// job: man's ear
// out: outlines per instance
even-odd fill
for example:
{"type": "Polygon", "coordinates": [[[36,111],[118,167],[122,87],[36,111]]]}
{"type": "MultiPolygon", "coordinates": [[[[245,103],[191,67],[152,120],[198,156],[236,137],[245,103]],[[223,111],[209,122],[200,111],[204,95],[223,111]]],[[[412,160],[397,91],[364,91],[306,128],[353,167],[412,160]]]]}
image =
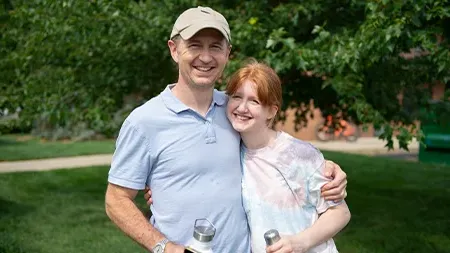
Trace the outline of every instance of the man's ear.
{"type": "Polygon", "coordinates": [[[173,40],[169,40],[168,43],[168,47],[169,47],[172,59],[177,63],[178,63],[178,58],[177,47],[177,43],[174,41],[173,40]]]}
{"type": "Polygon", "coordinates": [[[229,45],[227,48],[227,59],[229,59],[231,53],[232,45],[229,45]]]}

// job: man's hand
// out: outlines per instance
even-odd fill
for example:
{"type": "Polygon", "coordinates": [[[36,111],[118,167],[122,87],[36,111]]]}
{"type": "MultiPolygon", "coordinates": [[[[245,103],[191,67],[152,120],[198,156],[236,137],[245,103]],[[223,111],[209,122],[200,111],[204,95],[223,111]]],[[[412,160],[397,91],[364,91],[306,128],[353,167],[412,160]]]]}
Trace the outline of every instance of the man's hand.
{"type": "Polygon", "coordinates": [[[148,206],[151,206],[153,202],[152,197],[151,199],[151,194],[152,194],[151,190],[147,185],[144,190],[144,197],[148,206]]]}
{"type": "Polygon", "coordinates": [[[169,242],[168,244],[167,242],[164,252],[167,253],[184,253],[185,248],[183,246],[175,244],[176,243],[169,242]]]}
{"type": "Polygon", "coordinates": [[[322,188],[322,196],[327,200],[338,202],[346,198],[347,196],[346,185],[347,187],[347,176],[345,172],[341,169],[339,165],[331,161],[326,160],[325,166],[325,170],[324,172],[326,177],[332,179],[332,181],[326,184],[322,188]]]}

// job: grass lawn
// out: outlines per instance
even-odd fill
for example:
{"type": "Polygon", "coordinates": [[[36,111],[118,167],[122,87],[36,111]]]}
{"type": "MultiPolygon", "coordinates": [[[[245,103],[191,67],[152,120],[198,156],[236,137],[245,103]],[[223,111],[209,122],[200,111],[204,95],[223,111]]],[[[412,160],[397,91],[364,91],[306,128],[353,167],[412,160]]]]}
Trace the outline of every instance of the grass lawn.
{"type": "MultiPolygon", "coordinates": [[[[450,167],[430,165],[386,159],[326,152],[326,157],[339,163],[347,172],[349,181],[347,202],[352,212],[352,219],[348,227],[335,238],[340,253],[450,253],[450,167]]],[[[104,194],[108,167],[93,167],[83,169],[20,173],[0,174],[0,252],[9,253],[39,253],[120,252],[145,252],[123,234],[109,221],[104,212],[104,194]]],[[[139,206],[144,208],[142,194],[138,198],[139,206]]]]}
{"type": "MultiPolygon", "coordinates": [[[[0,174],[0,253],[46,253],[115,252],[146,252],[125,236],[110,222],[104,211],[104,194],[106,187],[107,167],[92,167],[81,169],[23,173],[0,174]]],[[[140,195],[138,199],[144,199],[140,195]]]]}
{"type": "Polygon", "coordinates": [[[0,161],[6,161],[23,160],[45,158],[61,157],[96,154],[106,154],[114,152],[115,140],[89,141],[77,142],[57,141],[53,142],[49,141],[44,141],[24,135],[4,135],[0,137],[0,161]]]}

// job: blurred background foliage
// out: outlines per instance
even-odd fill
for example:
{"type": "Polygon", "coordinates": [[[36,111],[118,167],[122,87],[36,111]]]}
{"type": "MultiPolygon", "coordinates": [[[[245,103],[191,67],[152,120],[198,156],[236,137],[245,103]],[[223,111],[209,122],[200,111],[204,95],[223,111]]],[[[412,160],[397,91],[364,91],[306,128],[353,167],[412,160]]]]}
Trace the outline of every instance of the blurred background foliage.
{"type": "Polygon", "coordinates": [[[199,5],[209,6],[223,13],[232,28],[232,56],[218,87],[222,89],[227,77],[240,66],[246,58],[253,57],[266,62],[276,69],[283,81],[284,89],[284,107],[296,110],[297,127],[304,127],[313,107],[320,108],[322,112],[341,116],[361,124],[373,124],[376,129],[384,129],[381,138],[387,139],[387,145],[392,146],[394,137],[398,139],[401,147],[406,148],[410,138],[423,136],[415,123],[423,121],[449,125],[450,111],[449,94],[430,103],[433,87],[439,83],[448,83],[450,79],[450,6],[449,1],[427,0],[405,0],[399,1],[377,0],[324,0],[284,1],[262,0],[245,1],[193,0],[88,0],[4,0],[0,15],[0,133],[15,131],[31,131],[36,135],[51,139],[89,139],[98,136],[115,137],[123,120],[133,108],[156,95],[168,84],[176,81],[176,69],[170,57],[167,42],[173,24],[177,16],[187,8],[199,5]]]}

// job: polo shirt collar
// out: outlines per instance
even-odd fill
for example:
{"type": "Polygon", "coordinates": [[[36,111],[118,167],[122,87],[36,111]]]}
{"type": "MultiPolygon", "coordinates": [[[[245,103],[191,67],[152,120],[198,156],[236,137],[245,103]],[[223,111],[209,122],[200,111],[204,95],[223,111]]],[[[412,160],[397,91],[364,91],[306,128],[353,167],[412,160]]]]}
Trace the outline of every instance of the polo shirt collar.
{"type": "Polygon", "coordinates": [[[227,97],[228,96],[223,93],[225,92],[221,92],[215,89],[214,88],[213,99],[213,103],[214,103],[219,106],[222,106],[226,103],[227,97]]]}
{"type": "MultiPolygon", "coordinates": [[[[175,112],[175,113],[179,113],[183,111],[189,110],[190,108],[183,103],[177,98],[174,95],[171,90],[175,85],[176,84],[169,84],[164,90],[161,94],[161,96],[167,108],[175,112]]],[[[213,104],[220,106],[224,105],[226,101],[226,96],[220,92],[215,89],[214,88],[213,99],[213,104]]]]}

